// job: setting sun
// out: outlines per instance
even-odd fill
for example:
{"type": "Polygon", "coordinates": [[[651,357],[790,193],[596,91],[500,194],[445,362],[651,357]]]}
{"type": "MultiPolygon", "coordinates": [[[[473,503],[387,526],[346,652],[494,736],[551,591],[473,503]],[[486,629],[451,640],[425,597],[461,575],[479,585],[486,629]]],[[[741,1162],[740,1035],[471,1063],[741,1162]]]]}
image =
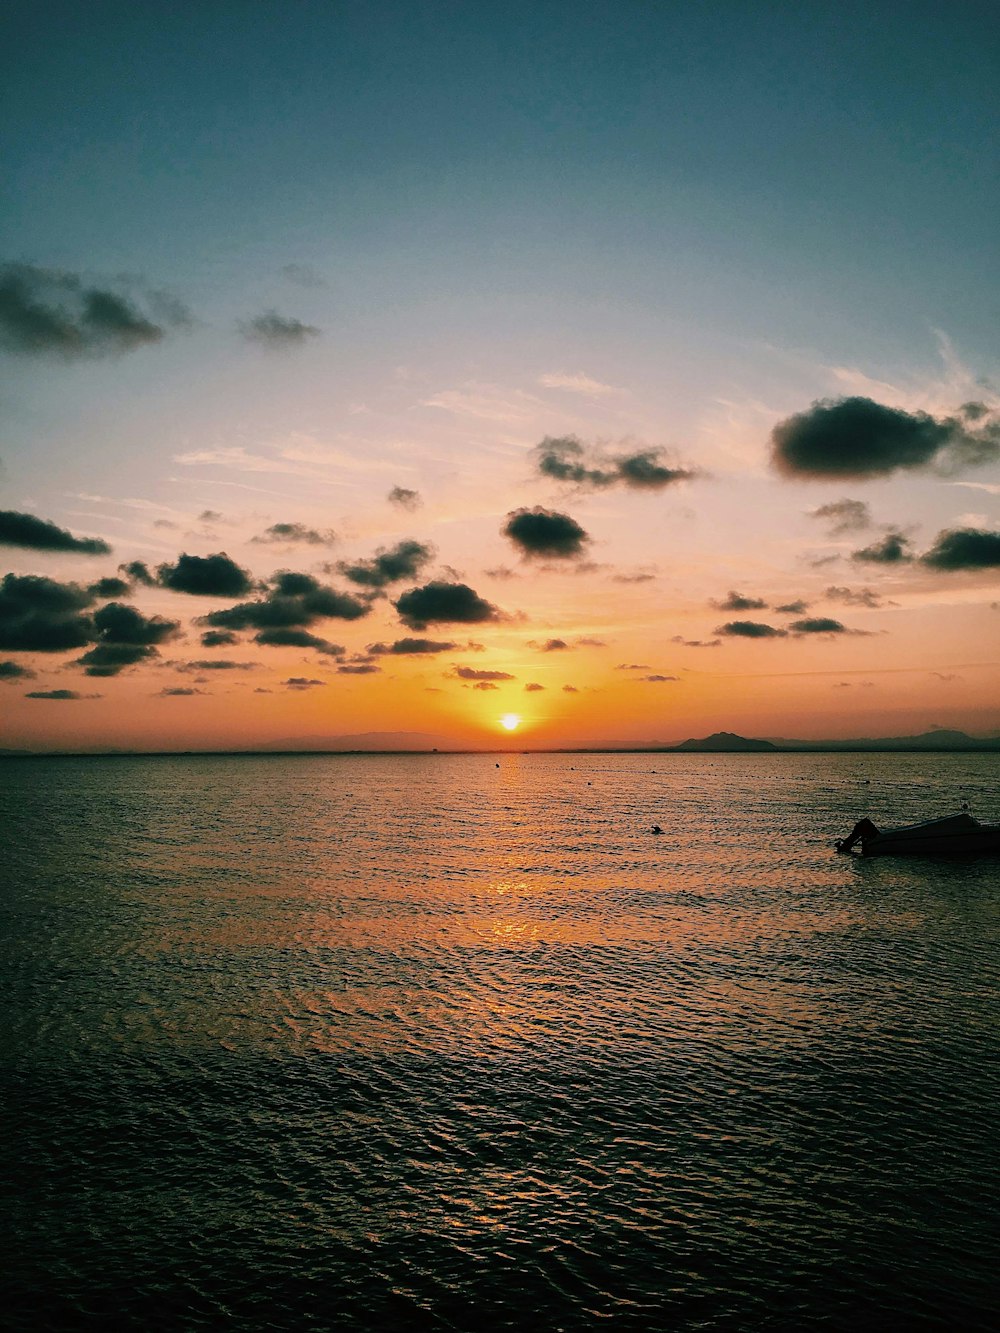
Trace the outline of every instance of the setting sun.
{"type": "Polygon", "coordinates": [[[513,731],[519,726],[521,719],[519,715],[513,714],[506,714],[500,718],[500,724],[506,731],[513,731]]]}

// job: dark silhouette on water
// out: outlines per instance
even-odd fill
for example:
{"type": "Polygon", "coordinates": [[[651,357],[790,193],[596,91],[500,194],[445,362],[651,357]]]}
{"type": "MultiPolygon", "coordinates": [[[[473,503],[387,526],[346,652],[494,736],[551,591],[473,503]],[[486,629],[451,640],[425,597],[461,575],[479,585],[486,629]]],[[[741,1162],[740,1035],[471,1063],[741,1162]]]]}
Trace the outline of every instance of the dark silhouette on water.
{"type": "Polygon", "coordinates": [[[905,826],[880,830],[869,818],[858,820],[847,839],[836,841],[836,851],[848,854],[860,841],[862,855],[914,855],[949,856],[1000,852],[1000,825],[983,825],[968,812],[967,803],[961,813],[905,826]]]}

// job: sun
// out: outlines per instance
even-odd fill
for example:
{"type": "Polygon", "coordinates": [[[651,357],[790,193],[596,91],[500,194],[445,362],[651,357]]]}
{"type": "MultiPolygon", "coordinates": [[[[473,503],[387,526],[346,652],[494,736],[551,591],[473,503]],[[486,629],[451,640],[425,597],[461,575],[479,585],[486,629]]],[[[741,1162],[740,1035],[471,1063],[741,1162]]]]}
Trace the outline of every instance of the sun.
{"type": "Polygon", "coordinates": [[[510,713],[503,715],[500,719],[500,724],[506,731],[513,731],[520,725],[521,719],[519,715],[510,713]]]}

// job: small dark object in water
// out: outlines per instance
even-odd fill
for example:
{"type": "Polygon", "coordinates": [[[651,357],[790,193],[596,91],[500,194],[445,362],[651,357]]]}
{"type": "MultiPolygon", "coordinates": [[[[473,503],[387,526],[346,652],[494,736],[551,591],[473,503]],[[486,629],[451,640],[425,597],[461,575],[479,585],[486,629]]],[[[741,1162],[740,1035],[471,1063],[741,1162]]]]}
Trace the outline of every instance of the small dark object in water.
{"type": "Polygon", "coordinates": [[[838,852],[849,853],[859,841],[863,855],[962,855],[1000,851],[1000,825],[983,825],[966,810],[962,813],[898,828],[880,829],[867,818],[860,819],[847,839],[838,840],[835,845],[838,852]]]}
{"type": "Polygon", "coordinates": [[[663,831],[660,825],[654,825],[651,829],[651,833],[655,835],[660,835],[663,831]]]}

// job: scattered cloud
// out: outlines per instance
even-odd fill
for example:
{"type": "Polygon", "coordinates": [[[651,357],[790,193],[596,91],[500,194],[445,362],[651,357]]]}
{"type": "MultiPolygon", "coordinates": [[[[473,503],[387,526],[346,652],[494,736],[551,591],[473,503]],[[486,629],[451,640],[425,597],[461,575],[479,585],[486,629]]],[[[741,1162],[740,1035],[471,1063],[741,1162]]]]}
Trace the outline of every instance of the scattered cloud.
{"type": "Polygon", "coordinates": [[[294,677],[289,677],[281,683],[288,688],[294,690],[306,690],[311,688],[325,685],[327,683],[316,678],[294,677]]]}
{"type": "Polygon", "coordinates": [[[70,689],[55,689],[47,691],[34,691],[26,693],[24,697],[35,700],[72,701],[88,699],[97,699],[103,697],[98,694],[83,694],[70,689]]]}
{"type": "Polygon", "coordinates": [[[379,673],[382,669],[378,666],[370,663],[358,663],[354,664],[348,664],[338,665],[336,669],[339,674],[347,674],[362,675],[379,673]]]}
{"type": "Polygon", "coordinates": [[[535,682],[530,682],[525,684],[524,688],[525,692],[537,692],[542,691],[546,688],[542,684],[535,682]]]}
{"type": "Polygon", "coordinates": [[[787,635],[787,630],[776,628],[764,623],[740,620],[728,622],[716,628],[714,633],[721,636],[751,638],[762,638],[783,637],[787,635]]]}
{"type": "Polygon", "coordinates": [[[644,683],[659,683],[676,682],[680,679],[674,675],[651,674],[641,678],[644,683]]]}
{"type": "Polygon", "coordinates": [[[207,692],[195,687],[163,687],[155,697],[184,697],[205,695],[207,692]]]}
{"type": "Polygon", "coordinates": [[[452,673],[456,678],[468,681],[506,681],[516,679],[512,674],[497,670],[477,669],[464,666],[454,665],[452,673]]]}
{"type": "Polygon", "coordinates": [[[263,533],[250,539],[255,544],[331,546],[337,541],[336,535],[331,529],[319,530],[310,528],[301,523],[280,522],[271,525],[263,533]]]}
{"type": "Polygon", "coordinates": [[[0,347],[14,353],[26,355],[58,355],[69,358],[120,354],[163,340],[168,326],[189,323],[189,313],[177,302],[158,294],[88,286],[75,274],[36,267],[29,264],[7,264],[0,267],[0,347]],[[140,300],[149,308],[147,314],[140,308],[140,300]]]}
{"type": "Polygon", "coordinates": [[[853,552],[850,558],[854,561],[879,564],[893,564],[909,562],[913,558],[907,548],[911,540],[903,534],[896,531],[890,531],[879,541],[853,552]]]}
{"type": "Polygon", "coordinates": [[[936,418],[923,411],[912,413],[880,404],[865,396],[815,401],[809,409],[776,424],[771,435],[773,465],[783,475],[795,478],[868,478],[888,475],[897,470],[926,467],[933,464],[945,472],[967,465],[984,463],[1000,457],[1000,422],[980,413],[981,404],[966,404],[956,416],[936,418]]]}
{"type": "Polygon", "coordinates": [[[37,675],[33,670],[11,660],[0,661],[0,681],[12,681],[18,679],[32,679],[37,675]]]}
{"type": "Polygon", "coordinates": [[[827,521],[830,525],[830,536],[837,536],[852,532],[865,530],[871,526],[871,515],[868,505],[863,501],[847,498],[827,503],[811,511],[811,517],[827,521]]]}
{"type": "Polygon", "coordinates": [[[278,647],[297,647],[314,650],[328,656],[341,657],[345,650],[342,646],[329,641],[304,629],[289,627],[262,628],[255,636],[255,642],[261,646],[278,647]]]}
{"type": "Polygon", "coordinates": [[[424,566],[433,558],[434,550],[429,546],[408,538],[390,549],[380,548],[370,560],[340,561],[336,569],[352,582],[363,587],[382,588],[394,582],[417,577],[424,566]]]}
{"type": "Polygon", "coordinates": [[[289,281],[300,287],[312,289],[319,288],[326,286],[326,282],[320,273],[309,264],[289,263],[281,267],[281,274],[289,281]]]}
{"type": "Polygon", "coordinates": [[[940,531],[932,548],[922,556],[923,563],[941,571],[978,570],[1000,567],[1000,532],[967,528],[940,531]]]}
{"type": "Polygon", "coordinates": [[[271,309],[251,319],[241,322],[238,326],[242,335],[246,340],[272,350],[284,350],[300,346],[321,335],[321,330],[297,319],[283,316],[271,309]]]}
{"type": "Polygon", "coordinates": [[[240,640],[236,633],[226,630],[208,630],[201,635],[202,646],[210,648],[236,645],[240,640]]]}
{"type": "Polygon", "coordinates": [[[84,666],[86,676],[109,677],[116,676],[129,667],[157,658],[159,654],[155,646],[144,644],[105,642],[99,644],[74,661],[74,665],[84,666]]]}
{"type": "Polygon", "coordinates": [[[251,661],[238,661],[226,659],[201,659],[174,664],[176,671],[183,673],[192,673],[208,671],[247,671],[257,669],[258,663],[251,661]]]}
{"type": "Polygon", "coordinates": [[[813,634],[835,635],[849,632],[843,624],[835,619],[824,617],[815,617],[798,620],[792,623],[789,628],[793,633],[806,635],[813,634]]]}
{"type": "Polygon", "coordinates": [[[452,641],[437,641],[421,638],[404,637],[396,640],[391,644],[378,642],[367,645],[367,652],[373,656],[390,655],[399,655],[404,656],[436,654],[455,650],[459,645],[452,641]]]}
{"type": "Polygon", "coordinates": [[[109,554],[112,548],[102,539],[74,537],[68,530],[60,528],[52,522],[32,515],[15,511],[0,511],[0,545],[44,551],[72,552],[91,555],[109,554]]]}
{"type": "Polygon", "coordinates": [[[558,638],[551,638],[543,642],[532,640],[528,642],[527,646],[542,652],[549,652],[569,650],[570,646],[566,641],[558,638]]]}
{"type": "Polygon", "coordinates": [[[402,594],[394,604],[402,622],[415,631],[423,631],[432,623],[478,623],[495,622],[502,618],[499,608],[480,597],[469,585],[435,581],[402,594]]]}
{"type": "Polygon", "coordinates": [[[471,688],[476,690],[485,691],[497,690],[499,687],[491,681],[479,681],[467,688],[471,688]]]}
{"type": "Polygon", "coordinates": [[[522,508],[509,513],[502,531],[514,544],[525,558],[575,559],[583,554],[590,539],[584,529],[570,516],[537,506],[533,509],[522,508]]]}
{"type": "Polygon", "coordinates": [[[690,469],[666,466],[663,461],[664,451],[658,447],[614,454],[604,453],[598,450],[589,451],[575,435],[560,437],[545,437],[533,452],[538,473],[549,478],[583,487],[599,489],[620,485],[635,489],[659,490],[694,477],[698,474],[690,469]]]}
{"type": "Polygon", "coordinates": [[[415,490],[396,485],[388,492],[387,499],[389,503],[407,512],[413,512],[420,508],[423,502],[419,493],[415,490]]]}
{"type": "Polygon", "coordinates": [[[719,610],[740,611],[763,609],[768,605],[765,600],[747,596],[736,591],[731,590],[724,600],[711,601],[710,605],[719,610]]]}
{"type": "Polygon", "coordinates": [[[571,684],[564,684],[562,687],[562,691],[568,693],[579,693],[578,688],[571,684]]]}
{"type": "Polygon", "coordinates": [[[226,597],[243,595],[251,591],[254,584],[249,572],[238,565],[223,551],[206,557],[195,556],[182,553],[174,564],[162,563],[157,568],[158,581],[161,585],[174,591],[197,596],[209,596],[226,597]]]}
{"type": "Polygon", "coordinates": [[[801,599],[774,606],[774,611],[781,614],[802,615],[808,610],[808,603],[801,599]]]}
{"type": "Polygon", "coordinates": [[[0,583],[0,650],[15,651],[60,652],[83,647],[94,640],[96,632],[92,617],[86,613],[95,599],[90,591],[74,583],[63,583],[41,576],[6,574],[0,583]]]}
{"type": "Polygon", "coordinates": [[[156,580],[146,564],[139,559],[119,565],[119,572],[125,575],[134,582],[146,586],[156,586],[156,580]]]}
{"type": "Polygon", "coordinates": [[[606,641],[595,637],[585,636],[580,636],[576,642],[576,646],[581,647],[589,647],[602,648],[608,646],[606,641]]]}
{"type": "Polygon", "coordinates": [[[101,578],[88,586],[88,591],[97,599],[114,599],[131,595],[132,590],[131,586],[126,580],[110,576],[101,578]]]}
{"type": "Polygon", "coordinates": [[[547,373],[539,376],[538,383],[544,388],[580,394],[589,398],[597,398],[617,395],[623,391],[612,386],[605,384],[582,373],[571,374],[547,373]]]}
{"type": "Polygon", "coordinates": [[[686,639],[682,636],[674,635],[670,641],[686,647],[695,648],[712,648],[720,646],[720,640],[716,639],[708,641],[686,639]]]}
{"type": "Polygon", "coordinates": [[[855,590],[845,586],[830,585],[825,589],[824,596],[826,600],[840,602],[846,605],[875,609],[882,606],[882,602],[872,589],[864,588],[855,590]]]}

